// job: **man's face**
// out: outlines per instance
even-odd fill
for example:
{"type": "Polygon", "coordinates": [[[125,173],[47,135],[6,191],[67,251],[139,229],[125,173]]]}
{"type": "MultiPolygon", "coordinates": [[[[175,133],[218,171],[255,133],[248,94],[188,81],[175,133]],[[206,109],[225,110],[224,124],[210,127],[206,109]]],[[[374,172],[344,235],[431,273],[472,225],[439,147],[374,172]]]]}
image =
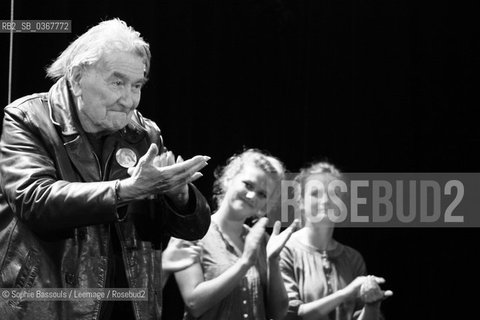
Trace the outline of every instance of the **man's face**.
{"type": "Polygon", "coordinates": [[[114,52],[107,55],[93,66],[88,68],[82,73],[77,86],[78,90],[74,89],[74,93],[77,97],[77,105],[80,121],[84,130],[89,133],[110,132],[118,131],[127,125],[135,109],[138,105],[140,100],[142,87],[146,80],[144,76],[144,63],[141,57],[129,52],[114,52]]]}

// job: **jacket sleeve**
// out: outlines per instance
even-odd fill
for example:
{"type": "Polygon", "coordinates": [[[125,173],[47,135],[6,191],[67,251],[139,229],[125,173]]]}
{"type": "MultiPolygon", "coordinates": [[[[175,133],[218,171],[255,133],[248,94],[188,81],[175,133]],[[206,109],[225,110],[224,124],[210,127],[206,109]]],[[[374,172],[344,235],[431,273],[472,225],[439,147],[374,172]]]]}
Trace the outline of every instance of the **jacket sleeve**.
{"type": "Polygon", "coordinates": [[[190,209],[188,214],[182,214],[176,211],[169,201],[165,198],[167,213],[167,220],[166,231],[168,235],[187,240],[197,240],[203,237],[209,229],[211,219],[210,214],[211,214],[209,205],[204,197],[200,192],[193,184],[189,184],[189,204],[190,209]]]}
{"type": "Polygon", "coordinates": [[[52,134],[51,139],[59,139],[53,126],[49,124],[51,128],[40,128],[34,125],[26,112],[16,107],[6,107],[5,112],[2,135],[0,143],[0,182],[1,192],[0,197],[6,199],[10,208],[17,217],[38,233],[45,233],[90,225],[110,222],[118,219],[116,204],[115,187],[115,181],[97,182],[71,182],[59,179],[55,162],[64,161],[46,141],[45,132],[52,134]]]}
{"type": "Polygon", "coordinates": [[[206,233],[210,225],[210,209],[206,200],[203,196],[193,184],[189,184],[189,203],[191,207],[188,214],[184,214],[177,211],[163,195],[153,199],[136,201],[130,204],[128,208],[128,214],[133,220],[136,229],[140,239],[154,243],[156,247],[160,248],[163,244],[167,244],[168,240],[171,236],[187,240],[196,240],[202,238],[206,233]]]}

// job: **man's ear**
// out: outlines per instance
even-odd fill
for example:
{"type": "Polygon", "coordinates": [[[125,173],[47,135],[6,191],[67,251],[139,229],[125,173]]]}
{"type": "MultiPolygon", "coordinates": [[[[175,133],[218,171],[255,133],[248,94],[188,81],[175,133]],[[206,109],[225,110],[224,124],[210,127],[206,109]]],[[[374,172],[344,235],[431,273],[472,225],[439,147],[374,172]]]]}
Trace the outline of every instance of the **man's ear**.
{"type": "Polygon", "coordinates": [[[76,66],[72,68],[71,73],[70,80],[70,84],[72,91],[73,95],[77,97],[81,95],[82,93],[80,82],[82,78],[84,70],[81,66],[76,66]]]}

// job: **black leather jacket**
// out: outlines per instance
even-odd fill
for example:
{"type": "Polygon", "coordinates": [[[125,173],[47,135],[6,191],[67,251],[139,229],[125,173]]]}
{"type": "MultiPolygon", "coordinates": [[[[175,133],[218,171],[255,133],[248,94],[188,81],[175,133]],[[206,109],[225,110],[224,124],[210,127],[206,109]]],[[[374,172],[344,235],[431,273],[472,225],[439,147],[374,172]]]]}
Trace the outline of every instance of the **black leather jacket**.
{"type": "MultiPolygon", "coordinates": [[[[137,319],[159,319],[161,315],[161,251],[158,245],[163,236],[170,235],[189,240],[200,239],[206,232],[210,223],[210,210],[205,199],[194,186],[190,185],[190,213],[182,215],[176,212],[163,197],[153,200],[137,201],[117,209],[115,190],[115,180],[127,177],[127,171],[116,162],[115,152],[120,148],[128,148],[134,151],[139,159],[145,153],[152,142],[157,143],[160,151],[164,149],[158,126],[136,112],[131,122],[125,129],[107,137],[104,144],[103,157],[106,161],[102,168],[77,120],[66,81],[62,78],[46,93],[36,94],[19,99],[6,107],[0,149],[0,288],[104,288],[107,276],[111,226],[115,227],[119,237],[127,279],[131,288],[148,288],[148,301],[134,302],[134,312],[137,319]]],[[[98,300],[42,301],[21,301],[0,298],[0,319],[98,319],[102,302],[98,300]]]]}

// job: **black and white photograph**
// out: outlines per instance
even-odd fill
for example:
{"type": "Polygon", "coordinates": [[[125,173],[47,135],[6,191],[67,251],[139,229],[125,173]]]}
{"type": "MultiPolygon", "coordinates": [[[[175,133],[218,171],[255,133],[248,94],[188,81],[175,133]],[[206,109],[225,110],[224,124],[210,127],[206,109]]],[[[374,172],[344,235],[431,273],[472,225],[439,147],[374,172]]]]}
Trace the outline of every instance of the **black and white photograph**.
{"type": "Polygon", "coordinates": [[[106,320],[111,319],[162,320],[400,320],[477,319],[474,300],[479,297],[480,163],[480,140],[478,78],[480,71],[480,5],[474,1],[214,0],[59,1],[2,0],[0,7],[0,103],[2,107],[0,136],[0,320],[106,320]]]}

